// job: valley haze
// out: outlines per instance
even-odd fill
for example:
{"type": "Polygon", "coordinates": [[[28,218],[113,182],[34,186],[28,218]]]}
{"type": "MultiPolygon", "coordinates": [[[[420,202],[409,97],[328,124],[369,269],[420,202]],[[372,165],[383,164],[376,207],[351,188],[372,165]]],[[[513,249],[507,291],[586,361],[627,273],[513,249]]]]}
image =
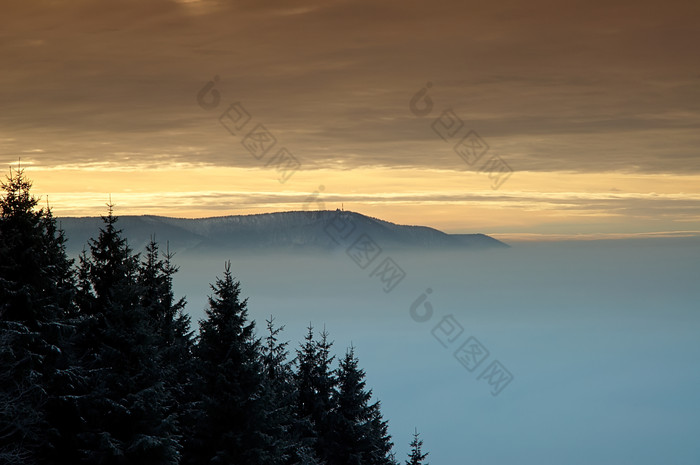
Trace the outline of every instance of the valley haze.
{"type": "MultiPolygon", "coordinates": [[[[480,463],[497,465],[510,463],[623,464],[698,464],[700,456],[695,437],[700,428],[700,343],[697,336],[700,325],[700,237],[516,243],[509,246],[486,235],[449,235],[428,227],[397,225],[351,212],[339,212],[357,225],[352,238],[365,232],[382,247],[382,256],[390,257],[406,274],[400,283],[388,293],[371,273],[373,265],[363,269],[348,255],[348,244],[335,244],[325,229],[338,211],[312,211],[196,219],[183,219],[154,216],[122,216],[117,223],[136,252],[141,251],[153,233],[163,251],[168,243],[180,270],[175,277],[175,293],[188,299],[187,310],[195,323],[203,317],[210,283],[221,274],[228,259],[260,333],[265,320],[273,315],[277,323],[286,326],[283,337],[293,347],[302,340],[308,325],[328,330],[337,356],[353,345],[389,424],[398,458],[407,456],[407,439],[417,426],[432,464],[480,463]],[[489,359],[472,373],[466,370],[454,356],[455,349],[468,337],[474,337],[489,350],[489,359]],[[488,383],[478,378],[482,368],[495,359],[513,373],[513,381],[496,396],[491,395],[488,383]],[[453,346],[445,348],[438,339],[438,326],[449,317],[464,329],[453,346]],[[428,322],[414,321],[409,310],[423,295],[435,313],[428,322]]],[[[58,218],[68,235],[70,252],[74,257],[101,226],[101,218],[58,218]]]]}

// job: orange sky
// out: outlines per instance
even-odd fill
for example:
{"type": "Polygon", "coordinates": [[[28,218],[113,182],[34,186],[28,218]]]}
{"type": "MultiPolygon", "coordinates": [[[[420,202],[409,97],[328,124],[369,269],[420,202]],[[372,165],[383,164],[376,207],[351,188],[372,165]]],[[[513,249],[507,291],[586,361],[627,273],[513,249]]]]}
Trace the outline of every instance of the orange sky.
{"type": "Polygon", "coordinates": [[[625,234],[696,234],[700,227],[700,62],[696,59],[700,33],[700,5],[696,2],[605,2],[235,1],[3,1],[0,22],[0,163],[16,166],[20,156],[37,194],[48,197],[57,215],[97,215],[111,194],[119,214],[152,214],[195,217],[339,206],[400,223],[429,225],[451,232],[483,232],[506,237],[605,236],[625,234]],[[262,124],[276,141],[267,154],[246,149],[246,135],[262,124]],[[232,135],[221,123],[233,103],[247,115],[232,135]],[[294,157],[294,168],[279,171],[273,163],[281,148],[294,157]],[[487,168],[503,161],[512,171],[505,181],[487,168]],[[217,103],[210,91],[198,100],[198,91],[216,76],[217,103]],[[430,109],[422,97],[411,100],[429,81],[430,109]],[[485,150],[458,144],[464,136],[485,150]]]}

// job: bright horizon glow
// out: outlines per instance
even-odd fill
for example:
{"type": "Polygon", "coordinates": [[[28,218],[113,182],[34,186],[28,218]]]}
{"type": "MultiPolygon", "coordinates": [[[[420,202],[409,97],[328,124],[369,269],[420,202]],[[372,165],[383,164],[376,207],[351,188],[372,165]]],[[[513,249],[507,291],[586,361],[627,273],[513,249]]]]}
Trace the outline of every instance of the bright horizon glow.
{"type": "Polygon", "coordinates": [[[498,191],[492,190],[484,174],[464,171],[374,168],[358,168],[351,170],[322,169],[297,172],[286,184],[279,184],[272,169],[190,166],[137,169],[126,167],[110,170],[31,166],[21,162],[25,173],[34,183],[34,194],[50,201],[55,216],[96,216],[102,214],[110,194],[118,215],[149,215],[196,218],[301,210],[335,209],[339,207],[400,224],[416,224],[433,227],[449,233],[484,233],[510,241],[683,236],[699,235],[700,219],[694,210],[684,206],[674,209],[676,203],[700,205],[700,176],[672,176],[619,173],[552,173],[520,172],[498,191]],[[548,192],[539,188],[546,182],[548,192]]]}

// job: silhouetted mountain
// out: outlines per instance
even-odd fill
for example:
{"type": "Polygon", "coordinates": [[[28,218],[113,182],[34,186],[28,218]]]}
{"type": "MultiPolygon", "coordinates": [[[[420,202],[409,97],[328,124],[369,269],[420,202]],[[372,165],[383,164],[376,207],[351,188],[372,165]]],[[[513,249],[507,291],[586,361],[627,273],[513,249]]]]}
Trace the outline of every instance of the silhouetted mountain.
{"type": "MultiPolygon", "coordinates": [[[[209,251],[220,249],[313,249],[330,250],[337,246],[332,237],[333,227],[342,223],[352,229],[353,237],[365,233],[384,248],[403,248],[430,249],[456,247],[478,249],[508,246],[502,242],[483,234],[447,234],[430,227],[400,225],[348,211],[292,211],[288,212],[189,219],[154,216],[120,216],[118,224],[134,248],[140,251],[154,233],[161,244],[169,240],[171,251],[186,250],[209,251]]],[[[99,217],[65,217],[58,219],[69,240],[68,244],[69,252],[74,253],[81,250],[89,238],[95,235],[102,222],[99,217]]]]}

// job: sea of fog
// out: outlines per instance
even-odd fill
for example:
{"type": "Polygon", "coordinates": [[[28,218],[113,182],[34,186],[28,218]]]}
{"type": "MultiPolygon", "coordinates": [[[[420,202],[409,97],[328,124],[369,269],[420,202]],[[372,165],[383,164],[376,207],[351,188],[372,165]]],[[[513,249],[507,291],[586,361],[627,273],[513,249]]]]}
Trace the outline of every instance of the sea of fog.
{"type": "Polygon", "coordinates": [[[325,256],[269,252],[250,254],[223,250],[212,256],[183,251],[174,258],[181,269],[175,279],[176,293],[188,297],[188,310],[195,322],[203,317],[210,282],[223,272],[224,261],[229,258],[260,335],[270,314],[283,326],[293,351],[311,322],[320,332],[325,326],[340,356],[352,344],[367,375],[367,382],[390,424],[398,459],[404,462],[414,427],[419,429],[432,465],[495,464],[641,465],[665,463],[679,465],[700,463],[700,250],[699,239],[648,239],[636,240],[535,243],[515,243],[512,248],[469,252],[412,253],[387,251],[363,269],[342,249],[325,256]],[[379,276],[371,276],[376,264],[388,257],[406,274],[388,293],[379,276]]]}

